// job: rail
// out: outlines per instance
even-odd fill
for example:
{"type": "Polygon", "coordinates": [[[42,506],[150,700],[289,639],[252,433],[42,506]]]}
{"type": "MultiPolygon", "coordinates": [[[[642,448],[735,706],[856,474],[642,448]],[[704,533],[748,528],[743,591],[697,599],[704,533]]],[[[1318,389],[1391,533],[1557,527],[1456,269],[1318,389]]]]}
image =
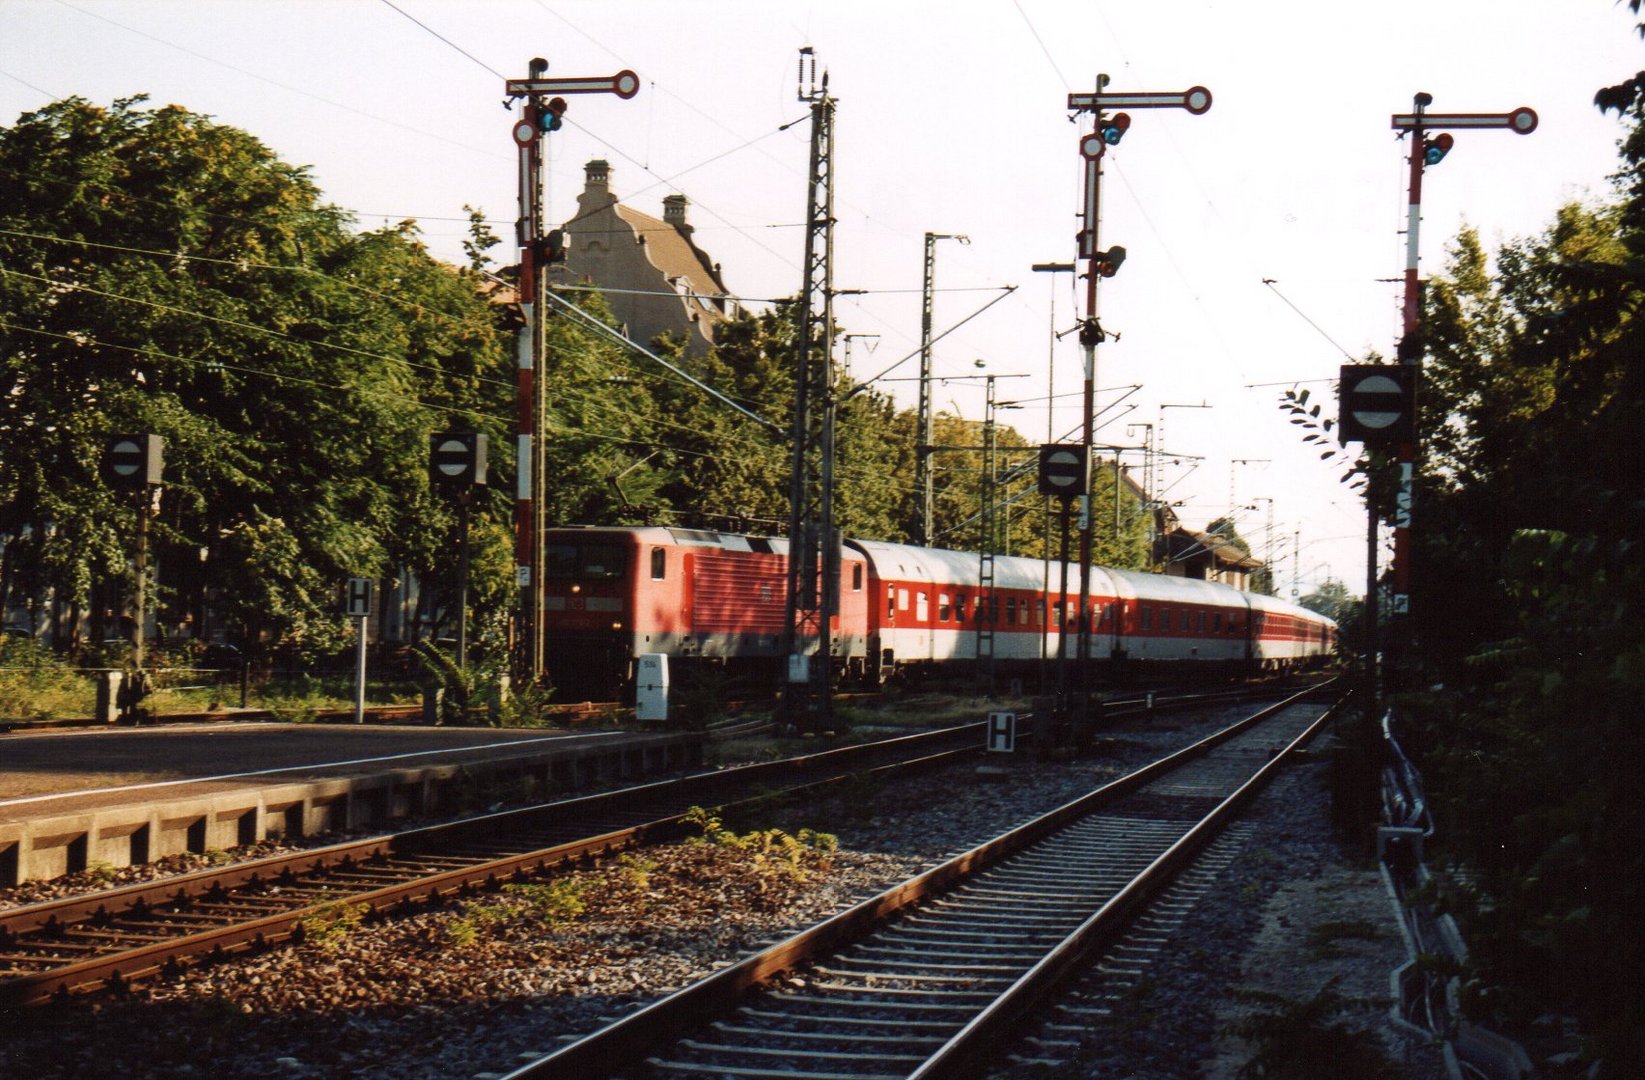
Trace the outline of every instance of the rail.
{"type": "MultiPolygon", "coordinates": [[[[852,907],[508,1074],[508,1080],[607,1076],[633,1066],[659,1046],[737,1005],[750,991],[799,966],[857,940],[874,929],[1041,842],[1088,815],[1144,787],[1320,691],[1313,686],[1228,727],[852,907]]],[[[1072,939],[1037,963],[1008,990],[1004,998],[979,1013],[930,1058],[913,1075],[938,1076],[975,1059],[979,1047],[995,1042],[1024,1008],[1067,971],[1208,838],[1210,826],[1174,844],[1144,871],[1144,881],[1127,886],[1077,929],[1072,939]]],[[[1216,820],[1224,820],[1242,805],[1279,764],[1276,758],[1220,805],[1216,820]]],[[[1333,713],[1328,712],[1308,728],[1310,734],[1333,713]]]]}

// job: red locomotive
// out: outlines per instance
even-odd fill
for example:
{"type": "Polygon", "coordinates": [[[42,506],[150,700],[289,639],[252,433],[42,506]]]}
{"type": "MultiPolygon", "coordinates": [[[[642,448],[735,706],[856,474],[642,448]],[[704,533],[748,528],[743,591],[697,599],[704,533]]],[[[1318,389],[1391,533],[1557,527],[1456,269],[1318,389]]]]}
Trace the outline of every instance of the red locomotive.
{"type": "MultiPolygon", "coordinates": [[[[613,697],[631,682],[636,656],[666,653],[677,668],[706,663],[767,679],[778,669],[785,618],[787,540],[667,527],[550,529],[545,538],[545,643],[551,676],[562,691],[574,696],[613,697]]],[[[974,665],[979,653],[994,656],[997,674],[1028,670],[1043,657],[1056,657],[1062,632],[1073,655],[1078,613],[1078,566],[1068,567],[1069,596],[1060,595],[1061,563],[996,555],[991,588],[984,588],[977,554],[851,539],[843,545],[839,611],[830,629],[837,669],[846,680],[873,684],[894,674],[974,665]]],[[[1335,653],[1336,623],[1291,602],[1206,581],[1093,567],[1089,595],[1093,656],[1105,661],[1245,670],[1286,667],[1321,661],[1335,653]]]]}

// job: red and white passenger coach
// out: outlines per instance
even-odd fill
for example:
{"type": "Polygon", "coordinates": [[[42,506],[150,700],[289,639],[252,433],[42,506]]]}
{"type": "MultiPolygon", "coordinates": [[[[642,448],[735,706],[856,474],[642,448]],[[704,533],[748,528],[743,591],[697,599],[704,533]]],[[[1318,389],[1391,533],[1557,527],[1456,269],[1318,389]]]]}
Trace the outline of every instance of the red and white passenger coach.
{"type": "MultiPolygon", "coordinates": [[[[613,696],[632,680],[634,659],[645,653],[666,653],[676,667],[709,664],[768,679],[778,670],[784,626],[787,540],[666,527],[572,527],[547,532],[545,641],[550,672],[559,688],[574,695],[613,696]]],[[[996,671],[1028,670],[1043,657],[1055,657],[1063,633],[1069,657],[1076,651],[1079,582],[1077,565],[1068,566],[1068,596],[1061,595],[1062,564],[1034,559],[996,555],[991,588],[984,588],[977,554],[849,539],[843,544],[839,610],[831,627],[835,665],[845,679],[872,683],[894,674],[975,665],[980,642],[991,638],[996,671]]],[[[1092,566],[1089,594],[1093,660],[1227,668],[1231,671],[1296,666],[1334,655],[1337,629],[1332,620],[1293,603],[1211,582],[1092,566]]]]}

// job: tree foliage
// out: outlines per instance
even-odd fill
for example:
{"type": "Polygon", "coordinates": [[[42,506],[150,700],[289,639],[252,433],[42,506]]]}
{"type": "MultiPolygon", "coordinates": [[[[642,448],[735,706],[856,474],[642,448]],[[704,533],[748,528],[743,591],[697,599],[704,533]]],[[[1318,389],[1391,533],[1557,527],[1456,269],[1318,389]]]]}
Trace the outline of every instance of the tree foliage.
{"type": "Polygon", "coordinates": [[[1430,719],[1423,733],[1455,852],[1473,865],[1482,901],[1470,922],[1481,984],[1474,1001],[1497,1020],[1526,1020],[1554,1006],[1580,1016],[1603,1075],[1632,1076],[1645,1069],[1645,1012],[1636,975],[1645,958],[1637,915],[1645,906],[1645,809],[1636,792],[1642,737],[1637,703],[1645,687],[1645,573],[1638,558],[1645,540],[1645,450],[1638,425],[1645,414],[1645,134],[1645,96],[1602,91],[1599,104],[1621,110],[1628,125],[1615,201],[1599,206],[1566,206],[1542,235],[1509,243],[1489,256],[1471,231],[1457,238],[1447,273],[1429,288],[1426,325],[1432,358],[1424,386],[1424,437],[1433,465],[1421,479],[1413,600],[1428,675],[1448,690],[1416,702],[1430,719]]]}
{"type": "Polygon", "coordinates": [[[99,484],[95,470],[105,437],[116,432],[155,432],[167,439],[166,478],[155,523],[156,556],[172,592],[162,596],[161,625],[187,624],[201,595],[242,625],[247,639],[325,652],[343,641],[334,590],[346,576],[384,574],[398,565],[429,574],[447,556],[439,526],[450,512],[429,496],[424,476],[428,434],[451,427],[486,430],[500,443],[509,385],[494,315],[470,279],[428,257],[412,224],[356,234],[346,214],[326,204],[305,170],[285,164],[252,136],[176,106],[148,108],[138,96],[103,108],[73,97],[26,115],[0,133],[0,444],[0,533],[8,537],[5,586],[32,596],[49,589],[90,619],[80,631],[95,641],[110,630],[135,526],[136,507],[99,484]]]}
{"type": "MultiPolygon", "coordinates": [[[[457,551],[455,508],[426,483],[428,435],[443,430],[479,430],[491,436],[490,487],[476,496],[470,597],[481,636],[500,637],[511,602],[513,347],[518,315],[487,268],[498,239],[470,206],[465,268],[432,259],[412,222],[361,232],[302,168],[285,163],[253,136],[177,106],[151,107],[136,96],[104,107],[73,97],[26,115],[0,133],[0,605],[52,599],[75,646],[122,635],[138,507],[97,480],[98,457],[109,434],[150,431],[166,438],[166,472],[152,531],[161,630],[197,635],[196,614],[208,609],[253,649],[329,653],[347,640],[335,593],[345,577],[415,575],[449,621],[457,551]]],[[[546,320],[542,454],[548,482],[535,494],[551,524],[673,523],[779,534],[787,524],[795,349],[793,302],[722,324],[707,356],[688,356],[678,340],[651,343],[664,359],[768,422],[753,421],[595,326],[613,321],[601,298],[580,293],[546,320]]],[[[908,542],[920,513],[913,477],[915,417],[874,387],[838,385],[836,519],[846,536],[908,542]]],[[[982,543],[983,425],[945,414],[938,422],[936,468],[936,542],[970,550],[982,543]]],[[[1035,556],[1058,541],[1034,484],[1034,444],[1004,424],[995,429],[996,551],[1035,556]]],[[[1147,565],[1147,515],[1131,487],[1098,467],[1093,488],[1097,561],[1131,568],[1147,565]]]]}

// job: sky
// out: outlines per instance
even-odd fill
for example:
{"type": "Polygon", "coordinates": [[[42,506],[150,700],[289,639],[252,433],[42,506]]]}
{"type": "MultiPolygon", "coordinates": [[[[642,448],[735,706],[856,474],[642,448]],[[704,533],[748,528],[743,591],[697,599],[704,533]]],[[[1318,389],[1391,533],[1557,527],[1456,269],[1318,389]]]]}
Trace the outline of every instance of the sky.
{"type": "Polygon", "coordinates": [[[250,131],[287,162],[307,166],[326,196],[369,229],[415,217],[435,255],[460,263],[468,204],[484,209],[498,235],[512,238],[517,179],[503,84],[544,56],[552,78],[639,74],[640,94],[572,96],[564,129],[549,136],[548,219],[571,217],[587,160],[608,159],[621,201],[660,218],[664,195],[687,194],[696,241],[721,265],[728,288],[754,305],[801,289],[809,132],[796,84],[799,48],[812,46],[838,105],[835,126],[835,286],[837,319],[852,339],[850,368],[913,408],[918,349],[924,233],[966,235],[936,244],[934,322],[939,333],[1017,287],[935,346],[936,409],[982,420],[984,374],[995,374],[1001,418],[1033,442],[1077,439],[1083,361],[1074,333],[1050,344],[1083,314],[1084,290],[1067,274],[1034,273],[1032,264],[1074,261],[1084,169],[1066,99],[1110,75],[1109,93],[1211,90],[1211,110],[1133,109],[1130,131],[1104,158],[1100,245],[1127,248],[1124,268],[1101,284],[1100,321],[1115,337],[1097,350],[1103,442],[1139,447],[1154,425],[1157,489],[1191,528],[1230,512],[1259,555],[1273,551],[1284,594],[1334,578],[1361,592],[1365,578],[1364,509],[1277,407],[1285,388],[1308,389],[1332,416],[1337,367],[1376,351],[1391,358],[1398,335],[1408,167],[1389,119],[1426,91],[1436,112],[1538,111],[1535,132],[1460,131],[1449,157],[1424,175],[1422,272],[1442,272],[1447,243],[1467,224],[1490,246],[1543,232],[1563,203],[1607,198],[1622,124],[1592,107],[1593,92],[1645,68],[1645,50],[1626,5],[1606,0],[1384,0],[1373,6],[1301,0],[1176,0],[1170,4],[1053,0],[827,0],[0,0],[0,125],[65,95],[103,103],[142,92],[250,131]]]}

